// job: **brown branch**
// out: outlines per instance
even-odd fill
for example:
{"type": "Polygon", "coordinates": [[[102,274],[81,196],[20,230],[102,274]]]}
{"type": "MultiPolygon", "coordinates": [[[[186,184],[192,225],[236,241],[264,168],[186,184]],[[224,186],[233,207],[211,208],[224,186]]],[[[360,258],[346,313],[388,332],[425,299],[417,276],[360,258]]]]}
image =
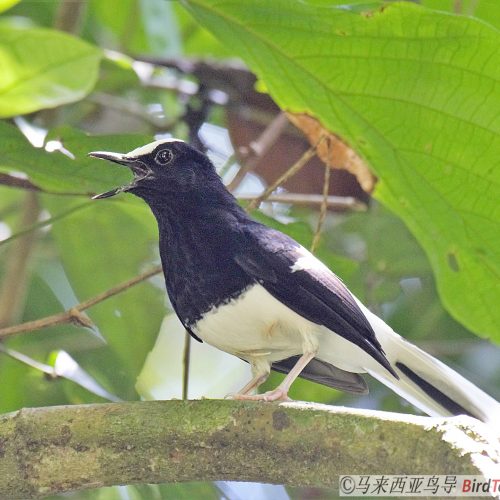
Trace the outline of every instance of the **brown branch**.
{"type": "Polygon", "coordinates": [[[226,188],[230,191],[234,191],[239,185],[247,173],[253,170],[261,158],[266,154],[279,138],[289,122],[287,116],[284,112],[280,112],[267,126],[256,140],[251,142],[248,147],[240,151],[241,156],[245,159],[244,163],[226,188]]]}
{"type": "MultiPolygon", "coordinates": [[[[265,199],[270,202],[275,202],[301,206],[322,205],[325,199],[323,195],[318,194],[296,193],[273,193],[265,199]]],[[[353,197],[344,197],[340,196],[330,195],[326,199],[327,207],[330,208],[347,209],[357,211],[366,211],[367,205],[353,197]]],[[[259,195],[249,194],[242,194],[237,197],[240,200],[245,200],[252,201],[259,195]]]]}
{"type": "Polygon", "coordinates": [[[28,179],[24,179],[7,174],[3,173],[0,173],[0,185],[4,185],[8,187],[16,188],[25,190],[30,191],[40,192],[52,195],[67,196],[82,196],[89,197],[94,193],[70,192],[61,192],[49,190],[44,189],[36,185],[28,179]]]}
{"type": "Polygon", "coordinates": [[[135,402],[23,409],[0,417],[0,498],[38,498],[70,491],[120,484],[226,480],[266,482],[302,486],[331,487],[337,494],[339,475],[391,474],[432,475],[480,475],[486,477],[499,476],[499,453],[497,436],[493,429],[469,417],[440,419],[301,403],[261,403],[221,400],[135,402]]]}
{"type": "Polygon", "coordinates": [[[19,188],[32,191],[41,191],[41,189],[37,186],[27,179],[17,177],[4,173],[0,173],[0,184],[10,187],[19,188]]]}
{"type": "Polygon", "coordinates": [[[252,211],[258,207],[262,201],[266,200],[271,195],[274,190],[302,169],[313,156],[315,156],[317,147],[323,141],[323,135],[315,145],[306,150],[300,158],[285,172],[273,183],[266,188],[263,193],[251,201],[246,208],[248,212],[252,211]]]}
{"type": "Polygon", "coordinates": [[[79,33],[87,4],[87,0],[62,0],[59,4],[56,14],[54,24],[54,28],[63,31],[74,34],[79,33]]]}
{"type": "Polygon", "coordinates": [[[161,266],[157,266],[131,279],[76,305],[69,310],[43,318],[0,329],[0,339],[18,334],[42,329],[48,327],[72,322],[89,328],[92,324],[88,318],[82,314],[83,311],[110,297],[114,296],[135,285],[161,272],[162,270],[161,266]]]}

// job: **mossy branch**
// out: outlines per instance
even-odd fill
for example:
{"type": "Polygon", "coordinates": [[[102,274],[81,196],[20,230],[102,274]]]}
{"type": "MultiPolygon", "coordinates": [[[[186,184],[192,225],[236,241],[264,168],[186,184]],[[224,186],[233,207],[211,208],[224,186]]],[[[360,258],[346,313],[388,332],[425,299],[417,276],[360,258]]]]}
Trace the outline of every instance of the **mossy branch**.
{"type": "Polygon", "coordinates": [[[34,498],[73,490],[120,484],[186,481],[235,480],[336,487],[339,474],[462,474],[499,475],[498,439],[490,428],[468,417],[437,419],[298,403],[255,403],[220,400],[176,401],[136,402],[26,409],[0,416],[0,498],[34,498]]]}

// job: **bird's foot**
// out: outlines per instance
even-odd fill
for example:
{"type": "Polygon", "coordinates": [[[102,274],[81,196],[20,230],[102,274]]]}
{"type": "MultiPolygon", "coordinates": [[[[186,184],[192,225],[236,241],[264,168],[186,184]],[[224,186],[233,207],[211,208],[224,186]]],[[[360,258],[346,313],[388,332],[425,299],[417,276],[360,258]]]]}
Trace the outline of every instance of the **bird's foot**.
{"type": "Polygon", "coordinates": [[[278,387],[276,389],[264,393],[251,395],[247,394],[238,394],[240,393],[230,395],[231,399],[240,400],[267,401],[265,402],[278,401],[292,401],[288,396],[288,391],[282,388],[278,387]]]}

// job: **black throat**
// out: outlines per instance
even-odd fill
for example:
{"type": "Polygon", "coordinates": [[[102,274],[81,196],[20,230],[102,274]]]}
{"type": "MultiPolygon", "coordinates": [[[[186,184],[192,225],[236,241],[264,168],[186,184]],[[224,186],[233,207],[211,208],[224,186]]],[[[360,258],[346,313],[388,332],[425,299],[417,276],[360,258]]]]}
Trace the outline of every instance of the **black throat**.
{"type": "Polygon", "coordinates": [[[197,196],[192,193],[178,193],[162,199],[147,200],[158,222],[160,253],[168,295],[174,309],[184,325],[189,328],[197,322],[205,313],[237,296],[253,282],[234,261],[234,255],[244,243],[242,229],[245,225],[254,223],[241,208],[233,197],[221,186],[221,190],[210,191],[210,200],[207,194],[197,196]]]}

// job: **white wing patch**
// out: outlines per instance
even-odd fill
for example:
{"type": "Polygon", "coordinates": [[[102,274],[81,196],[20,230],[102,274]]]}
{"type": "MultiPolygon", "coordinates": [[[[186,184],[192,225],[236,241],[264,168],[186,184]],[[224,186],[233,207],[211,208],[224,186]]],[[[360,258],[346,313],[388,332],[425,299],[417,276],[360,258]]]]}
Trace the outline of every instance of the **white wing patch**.
{"type": "Polygon", "coordinates": [[[124,156],[131,157],[136,157],[151,153],[152,151],[160,145],[163,144],[178,142],[186,142],[179,139],[173,138],[169,138],[165,139],[161,139],[137,148],[129,152],[124,156]]]}
{"type": "Polygon", "coordinates": [[[291,272],[295,272],[303,270],[317,270],[326,271],[330,273],[330,269],[306,249],[300,245],[298,252],[300,256],[290,268],[291,272]]]}

